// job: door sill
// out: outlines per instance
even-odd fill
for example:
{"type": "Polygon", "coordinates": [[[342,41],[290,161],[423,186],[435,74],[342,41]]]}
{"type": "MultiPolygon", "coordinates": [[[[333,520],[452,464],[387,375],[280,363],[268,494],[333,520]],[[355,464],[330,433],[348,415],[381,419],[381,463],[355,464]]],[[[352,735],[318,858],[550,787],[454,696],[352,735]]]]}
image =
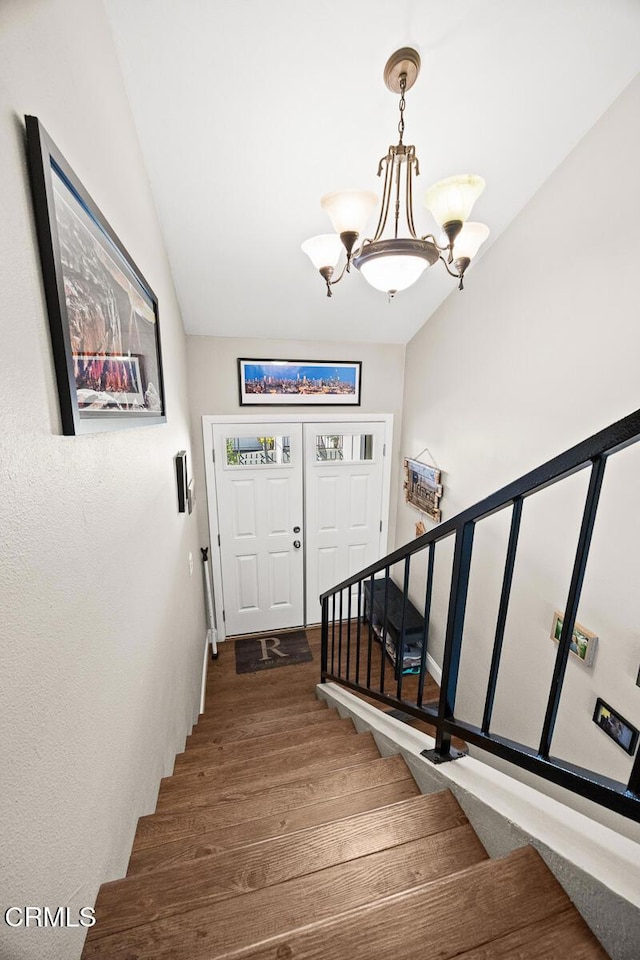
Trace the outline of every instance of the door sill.
{"type": "Polygon", "coordinates": [[[284,634],[306,629],[306,625],[302,624],[298,626],[284,628],[280,628],[264,631],[258,631],[250,633],[227,635],[226,640],[235,640],[247,638],[256,639],[262,637],[269,637],[275,634],[284,634]]]}

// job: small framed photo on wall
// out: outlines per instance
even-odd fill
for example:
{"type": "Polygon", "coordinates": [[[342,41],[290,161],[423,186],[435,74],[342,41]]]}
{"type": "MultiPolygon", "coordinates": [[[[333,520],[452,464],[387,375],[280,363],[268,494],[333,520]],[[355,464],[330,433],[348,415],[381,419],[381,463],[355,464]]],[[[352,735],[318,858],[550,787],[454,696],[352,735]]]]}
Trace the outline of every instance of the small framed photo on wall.
{"type": "MultiPolygon", "coordinates": [[[[575,622],[570,645],[570,652],[573,657],[579,660],[587,667],[592,667],[594,660],[598,642],[598,637],[586,628],[575,622]]],[[[561,636],[564,620],[564,614],[555,610],[550,635],[554,641],[559,642],[561,636]]]]}
{"type": "Polygon", "coordinates": [[[593,718],[598,727],[602,730],[629,755],[633,755],[637,746],[639,731],[601,698],[597,698],[593,718]]]}

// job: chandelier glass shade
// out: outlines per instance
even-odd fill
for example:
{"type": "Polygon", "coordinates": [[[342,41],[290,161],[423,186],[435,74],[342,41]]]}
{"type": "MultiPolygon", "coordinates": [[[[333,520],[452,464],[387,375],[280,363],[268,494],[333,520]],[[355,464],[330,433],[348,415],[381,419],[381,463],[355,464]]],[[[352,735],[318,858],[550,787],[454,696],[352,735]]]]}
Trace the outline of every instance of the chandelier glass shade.
{"type": "Polygon", "coordinates": [[[339,234],[325,234],[316,236],[309,239],[302,244],[302,250],[308,255],[316,269],[320,270],[324,267],[330,267],[333,271],[339,262],[343,247],[339,234]]]}
{"type": "Polygon", "coordinates": [[[476,255],[480,246],[487,238],[489,234],[489,229],[485,224],[477,222],[466,221],[463,226],[455,242],[455,258],[467,258],[470,260],[476,255]]]}
{"type": "Polygon", "coordinates": [[[374,192],[352,189],[325,194],[320,201],[322,209],[327,213],[337,234],[352,231],[362,234],[378,202],[378,196],[374,192]]]}
{"type": "Polygon", "coordinates": [[[484,189],[485,185],[484,179],[475,175],[460,175],[447,178],[432,185],[426,192],[424,199],[424,204],[431,212],[436,222],[440,226],[453,221],[465,222],[470,215],[474,204],[484,189]]]}
{"type": "Polygon", "coordinates": [[[484,224],[467,222],[474,204],[486,185],[481,176],[466,174],[449,177],[434,184],[427,190],[424,201],[440,230],[440,244],[433,234],[419,235],[414,224],[413,200],[415,179],[420,173],[414,146],[403,144],[405,93],[414,83],[420,68],[419,54],[411,48],[402,48],[389,59],[385,68],[385,82],[390,90],[400,94],[399,140],[378,163],[378,176],[383,178],[382,199],[369,191],[351,189],[325,194],[321,199],[321,208],[328,214],[336,234],[310,238],[301,246],[325,281],[328,296],[332,296],[332,288],[354,265],[374,288],[388,293],[390,298],[415,283],[426,269],[439,260],[451,276],[459,280],[459,290],[463,285],[463,276],[469,264],[490,231],[484,224]],[[380,206],[375,232],[368,238],[364,232],[378,202],[380,206]],[[346,260],[339,274],[334,277],[344,249],[346,260]]]}

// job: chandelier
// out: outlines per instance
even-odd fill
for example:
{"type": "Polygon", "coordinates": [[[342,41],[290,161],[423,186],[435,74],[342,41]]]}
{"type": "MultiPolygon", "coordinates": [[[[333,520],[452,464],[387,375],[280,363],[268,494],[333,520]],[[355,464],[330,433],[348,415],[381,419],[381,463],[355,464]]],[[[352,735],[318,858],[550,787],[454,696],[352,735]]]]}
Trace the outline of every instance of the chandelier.
{"type": "Polygon", "coordinates": [[[441,230],[438,239],[432,234],[418,235],[415,228],[413,206],[414,182],[420,172],[415,147],[404,143],[405,94],[414,84],[420,69],[420,56],[413,48],[402,48],[392,55],[385,66],[384,81],[389,90],[400,95],[398,132],[399,140],[379,162],[378,177],[383,176],[382,199],[374,237],[361,239],[369,219],[378,202],[377,194],[362,190],[345,190],[325,194],[321,199],[321,205],[328,215],[336,232],[310,238],[301,246],[325,281],[328,296],[332,296],[332,288],[354,265],[374,288],[388,293],[389,298],[416,282],[425,269],[440,260],[450,275],[459,281],[459,290],[463,289],[463,278],[471,260],[490,233],[484,224],[467,220],[486,183],[480,176],[466,174],[453,176],[437,182],[426,191],[424,202],[441,230]],[[337,275],[336,271],[344,249],[346,261],[337,275]]]}

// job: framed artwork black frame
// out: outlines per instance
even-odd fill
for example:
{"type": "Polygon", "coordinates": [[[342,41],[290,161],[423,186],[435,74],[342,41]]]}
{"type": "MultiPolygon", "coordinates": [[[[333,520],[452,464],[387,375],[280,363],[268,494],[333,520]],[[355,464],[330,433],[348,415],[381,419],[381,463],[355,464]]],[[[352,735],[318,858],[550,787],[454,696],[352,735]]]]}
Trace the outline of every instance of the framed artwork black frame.
{"type": "Polygon", "coordinates": [[[157,297],[117,236],[36,116],[26,116],[27,151],[36,225],[64,435],[74,435],[165,423],[166,415],[157,297]]]}
{"type": "Polygon", "coordinates": [[[629,755],[633,756],[638,742],[639,730],[628,721],[605,701],[598,696],[594,710],[593,722],[629,755]]]}
{"type": "Polygon", "coordinates": [[[361,406],[362,361],[333,361],[265,359],[238,358],[239,404],[243,406],[281,405],[310,406],[343,405],[361,406]]]}

